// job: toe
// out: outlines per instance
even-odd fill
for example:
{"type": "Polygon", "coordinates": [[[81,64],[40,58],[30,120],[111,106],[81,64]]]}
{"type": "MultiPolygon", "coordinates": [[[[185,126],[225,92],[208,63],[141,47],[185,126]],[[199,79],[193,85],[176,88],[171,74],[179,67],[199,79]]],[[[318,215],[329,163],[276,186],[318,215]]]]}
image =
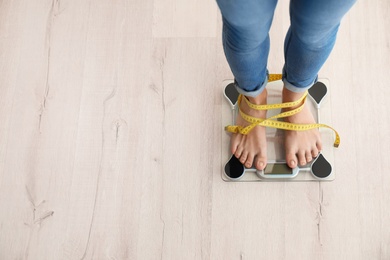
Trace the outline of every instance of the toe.
{"type": "Polygon", "coordinates": [[[235,134],[233,134],[232,138],[231,136],[231,141],[230,146],[231,152],[232,154],[236,154],[236,153],[241,142],[241,135],[235,134]]]}
{"type": "Polygon", "coordinates": [[[294,168],[297,167],[297,160],[296,153],[293,151],[291,150],[286,153],[286,161],[288,165],[290,168],[294,168]]]}
{"type": "Polygon", "coordinates": [[[234,154],[236,157],[236,158],[240,159],[241,155],[242,156],[244,149],[245,148],[241,145],[238,145],[238,146],[234,154]]]}
{"type": "Polygon", "coordinates": [[[312,155],[311,151],[307,151],[305,157],[306,155],[306,162],[308,163],[312,161],[312,155]]]}
{"type": "Polygon", "coordinates": [[[264,170],[267,164],[267,155],[266,142],[264,142],[263,146],[260,147],[260,151],[259,152],[256,156],[256,162],[255,166],[257,170],[264,170]]]}
{"type": "Polygon", "coordinates": [[[307,154],[303,151],[299,151],[298,154],[298,161],[301,166],[305,165],[307,164],[306,159],[306,155],[304,154],[307,154]]]}
{"type": "Polygon", "coordinates": [[[316,146],[319,152],[320,151],[322,150],[322,145],[321,141],[317,141],[316,146]]]}
{"type": "Polygon", "coordinates": [[[246,164],[245,163],[248,157],[248,152],[247,151],[243,151],[239,159],[239,160],[242,164],[246,164]]]}
{"type": "Polygon", "coordinates": [[[312,158],[316,158],[317,157],[319,152],[318,151],[317,147],[316,147],[314,148],[313,148],[311,152],[312,158]]]}
{"type": "Polygon", "coordinates": [[[232,144],[231,149],[231,154],[236,154],[237,148],[238,148],[237,145],[235,145],[233,146],[232,144]]]}
{"type": "Polygon", "coordinates": [[[254,156],[253,155],[249,153],[245,163],[245,167],[247,168],[251,168],[253,163],[254,156]]]}
{"type": "Polygon", "coordinates": [[[267,159],[264,157],[262,157],[258,156],[257,158],[256,156],[255,167],[258,170],[264,170],[265,166],[266,168],[267,159]]]}

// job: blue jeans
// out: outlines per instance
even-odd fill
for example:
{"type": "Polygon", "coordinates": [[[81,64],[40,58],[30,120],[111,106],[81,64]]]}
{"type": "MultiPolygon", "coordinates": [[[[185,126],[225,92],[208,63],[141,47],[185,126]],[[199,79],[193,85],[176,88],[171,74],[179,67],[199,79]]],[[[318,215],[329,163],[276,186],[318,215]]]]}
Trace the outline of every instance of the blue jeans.
{"type": "MultiPolygon", "coordinates": [[[[316,82],[318,72],[328,57],[335,43],[337,32],[342,18],[352,6],[356,0],[290,0],[290,26],[284,42],[284,51],[285,63],[283,69],[283,81],[286,88],[294,92],[302,92],[308,89],[316,82]]],[[[223,25],[223,46],[226,57],[235,79],[238,91],[243,95],[255,97],[262,92],[268,80],[267,61],[270,47],[269,32],[272,21],[277,0],[216,0],[222,13],[223,25]]]]}

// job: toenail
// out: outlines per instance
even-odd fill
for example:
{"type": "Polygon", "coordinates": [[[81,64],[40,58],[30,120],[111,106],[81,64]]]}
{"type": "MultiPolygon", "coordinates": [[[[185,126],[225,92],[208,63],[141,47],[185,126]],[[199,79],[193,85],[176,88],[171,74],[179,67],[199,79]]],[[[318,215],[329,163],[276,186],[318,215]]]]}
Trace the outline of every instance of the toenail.
{"type": "Polygon", "coordinates": [[[259,168],[263,168],[264,167],[264,163],[263,162],[259,162],[258,164],[259,168]]]}
{"type": "Polygon", "coordinates": [[[292,166],[295,166],[296,164],[294,160],[291,160],[290,163],[292,166]]]}

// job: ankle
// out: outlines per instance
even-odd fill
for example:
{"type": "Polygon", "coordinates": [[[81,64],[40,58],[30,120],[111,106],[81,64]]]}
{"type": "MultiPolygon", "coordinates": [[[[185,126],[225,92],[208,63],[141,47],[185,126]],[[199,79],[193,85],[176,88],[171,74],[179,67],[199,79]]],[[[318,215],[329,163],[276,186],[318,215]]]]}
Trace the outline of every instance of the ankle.
{"type": "Polygon", "coordinates": [[[266,104],[267,100],[267,91],[265,88],[258,96],[254,97],[246,96],[247,99],[252,103],[258,105],[266,104]]]}
{"type": "Polygon", "coordinates": [[[306,92],[295,92],[291,91],[284,87],[283,86],[282,95],[282,102],[292,102],[297,100],[301,98],[305,93],[306,92]]]}
{"type": "MultiPolygon", "coordinates": [[[[282,101],[283,103],[294,102],[300,100],[306,92],[295,92],[291,91],[284,87],[283,86],[282,95],[282,101]]],[[[287,111],[295,109],[302,105],[302,104],[304,101],[303,99],[301,103],[300,101],[297,105],[282,109],[282,111],[287,111]]]]}

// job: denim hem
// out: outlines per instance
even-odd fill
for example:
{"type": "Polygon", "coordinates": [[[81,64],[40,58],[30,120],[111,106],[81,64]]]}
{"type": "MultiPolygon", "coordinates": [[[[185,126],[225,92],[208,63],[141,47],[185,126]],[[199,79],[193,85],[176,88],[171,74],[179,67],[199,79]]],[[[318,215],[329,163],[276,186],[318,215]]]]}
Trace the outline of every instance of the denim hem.
{"type": "Polygon", "coordinates": [[[261,94],[264,90],[268,82],[268,81],[267,77],[266,79],[262,85],[256,89],[252,91],[246,91],[240,88],[235,80],[234,84],[235,86],[237,91],[241,94],[248,97],[256,97],[261,94]]]}
{"type": "Polygon", "coordinates": [[[311,83],[308,86],[304,87],[297,87],[289,82],[288,82],[286,78],[283,78],[284,87],[289,90],[296,93],[300,93],[304,92],[309,89],[317,82],[317,78],[311,83]]]}

